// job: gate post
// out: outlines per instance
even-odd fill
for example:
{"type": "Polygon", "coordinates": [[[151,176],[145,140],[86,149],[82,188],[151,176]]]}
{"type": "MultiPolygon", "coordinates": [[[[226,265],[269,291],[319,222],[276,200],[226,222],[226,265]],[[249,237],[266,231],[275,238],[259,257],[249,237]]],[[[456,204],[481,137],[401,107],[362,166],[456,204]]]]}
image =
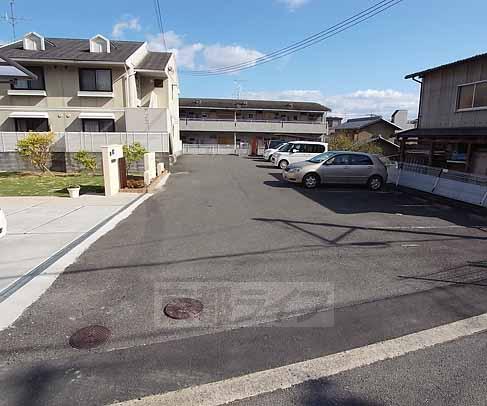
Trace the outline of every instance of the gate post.
{"type": "Polygon", "coordinates": [[[103,171],[105,191],[105,196],[111,196],[116,195],[120,190],[120,186],[119,159],[123,157],[123,149],[122,145],[108,145],[101,147],[102,153],[103,171]]]}

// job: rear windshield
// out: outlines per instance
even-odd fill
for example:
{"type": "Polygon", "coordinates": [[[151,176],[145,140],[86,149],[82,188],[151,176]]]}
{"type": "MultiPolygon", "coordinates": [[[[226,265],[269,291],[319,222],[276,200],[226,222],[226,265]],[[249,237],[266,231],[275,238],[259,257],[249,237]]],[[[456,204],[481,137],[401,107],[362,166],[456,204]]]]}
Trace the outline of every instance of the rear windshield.
{"type": "Polygon", "coordinates": [[[320,163],[325,161],[331,158],[337,154],[337,152],[329,151],[331,152],[326,152],[318,155],[308,160],[308,162],[316,163],[320,163]]]}

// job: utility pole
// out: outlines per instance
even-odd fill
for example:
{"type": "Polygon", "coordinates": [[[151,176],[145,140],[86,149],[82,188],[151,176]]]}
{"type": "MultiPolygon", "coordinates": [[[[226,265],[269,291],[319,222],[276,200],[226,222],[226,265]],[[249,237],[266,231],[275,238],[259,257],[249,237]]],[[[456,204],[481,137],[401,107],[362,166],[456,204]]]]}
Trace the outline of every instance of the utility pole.
{"type": "Polygon", "coordinates": [[[0,17],[1,19],[11,25],[12,29],[12,38],[13,42],[15,42],[17,37],[16,32],[16,26],[19,21],[25,21],[28,19],[20,17],[16,17],[15,12],[15,2],[16,1],[12,0],[10,2],[10,16],[7,11],[4,17],[0,17]]]}

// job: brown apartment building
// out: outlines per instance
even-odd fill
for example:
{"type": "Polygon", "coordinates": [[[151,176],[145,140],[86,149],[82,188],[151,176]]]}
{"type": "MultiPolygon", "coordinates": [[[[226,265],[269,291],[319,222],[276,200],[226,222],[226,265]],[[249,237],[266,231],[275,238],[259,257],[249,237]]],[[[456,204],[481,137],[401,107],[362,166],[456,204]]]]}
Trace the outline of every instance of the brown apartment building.
{"type": "Polygon", "coordinates": [[[398,135],[401,145],[401,159],[405,161],[445,168],[482,175],[487,175],[487,54],[482,54],[473,57],[426,70],[407,75],[405,79],[412,79],[421,84],[421,93],[418,123],[418,128],[403,132],[398,135]]]}

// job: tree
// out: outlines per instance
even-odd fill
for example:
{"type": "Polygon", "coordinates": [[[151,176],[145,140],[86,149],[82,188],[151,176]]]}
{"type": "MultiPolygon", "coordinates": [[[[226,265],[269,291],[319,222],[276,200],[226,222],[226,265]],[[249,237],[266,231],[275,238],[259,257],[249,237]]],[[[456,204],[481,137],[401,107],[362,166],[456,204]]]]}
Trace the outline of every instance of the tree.
{"type": "Polygon", "coordinates": [[[25,158],[36,168],[40,170],[43,174],[46,172],[51,173],[48,168],[48,164],[50,159],[50,149],[54,141],[55,137],[54,133],[51,132],[47,133],[37,133],[31,132],[25,137],[17,142],[17,150],[21,156],[25,158]]]}
{"type": "Polygon", "coordinates": [[[138,142],[128,145],[123,145],[123,153],[126,161],[127,175],[132,164],[144,158],[144,154],[148,151],[138,142]]]}
{"type": "Polygon", "coordinates": [[[373,154],[382,154],[382,149],[376,144],[372,142],[360,143],[354,143],[352,139],[345,135],[338,135],[331,138],[329,142],[329,149],[332,151],[346,151],[363,152],[373,154]]]}
{"type": "Polygon", "coordinates": [[[93,173],[95,172],[97,166],[96,157],[88,152],[83,150],[81,150],[75,154],[74,159],[78,164],[82,166],[85,171],[89,171],[93,173]]]}

